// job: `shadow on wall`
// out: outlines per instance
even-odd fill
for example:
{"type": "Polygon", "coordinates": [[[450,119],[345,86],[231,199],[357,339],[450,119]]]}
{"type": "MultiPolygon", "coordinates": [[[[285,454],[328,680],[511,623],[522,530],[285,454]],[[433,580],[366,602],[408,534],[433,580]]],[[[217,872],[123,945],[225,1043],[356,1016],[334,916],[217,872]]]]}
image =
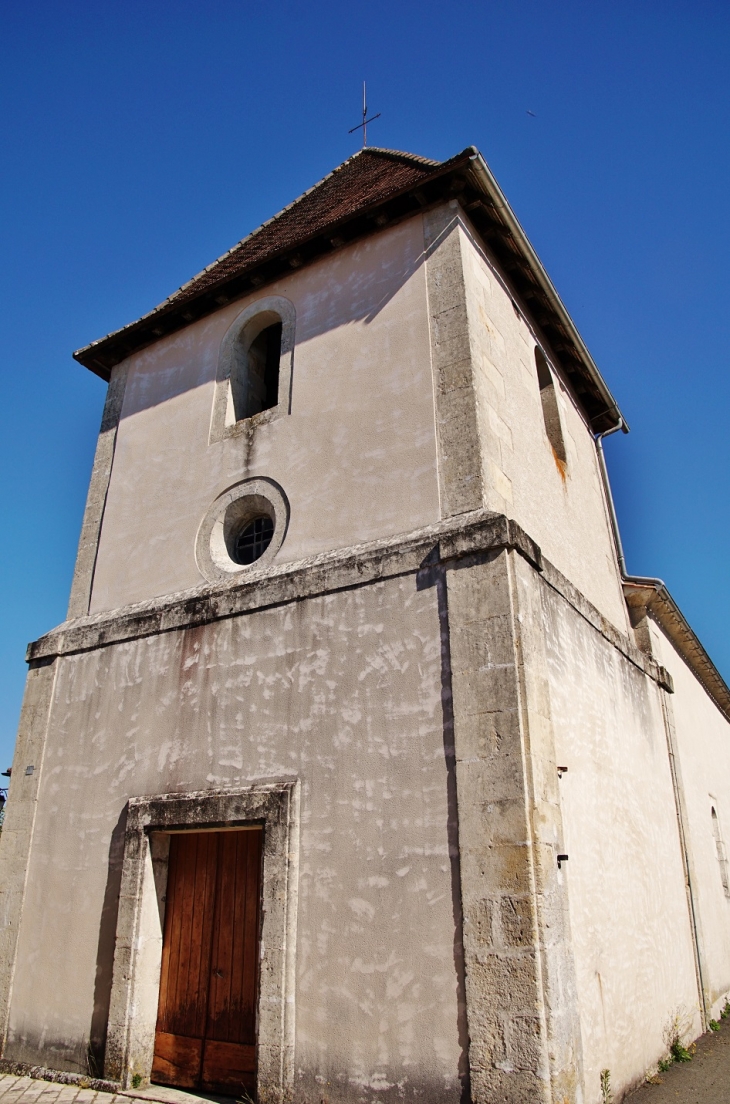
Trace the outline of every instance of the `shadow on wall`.
{"type": "Polygon", "coordinates": [[[259,296],[248,296],[142,351],[150,370],[149,381],[137,380],[133,392],[129,389],[125,397],[122,417],[128,417],[214,381],[221,341],[238,314],[261,298],[273,295],[291,296],[296,303],[297,315],[296,346],[352,323],[371,324],[406,283],[423,265],[426,259],[420,222],[417,231],[421,240],[417,251],[412,248],[414,235],[409,223],[355,245],[320,261],[292,276],[262,288],[259,296]]]}
{"type": "Polygon", "coordinates": [[[463,943],[463,920],[461,900],[461,882],[458,823],[451,659],[446,578],[446,568],[439,563],[440,550],[437,544],[423,562],[416,578],[417,590],[435,587],[437,596],[441,652],[441,693],[444,753],[447,776],[447,830],[454,929],[453,960],[457,980],[458,1036],[460,1050],[458,1075],[461,1086],[461,1104],[468,1104],[471,1098],[469,1063],[469,1043],[466,1007],[465,970],[463,943]]]}
{"type": "Polygon", "coordinates": [[[101,916],[97,953],[93,1011],[90,1032],[88,1063],[90,1076],[103,1077],[107,1027],[109,1014],[116,935],[127,815],[126,803],[110,838],[108,872],[101,916]]]}

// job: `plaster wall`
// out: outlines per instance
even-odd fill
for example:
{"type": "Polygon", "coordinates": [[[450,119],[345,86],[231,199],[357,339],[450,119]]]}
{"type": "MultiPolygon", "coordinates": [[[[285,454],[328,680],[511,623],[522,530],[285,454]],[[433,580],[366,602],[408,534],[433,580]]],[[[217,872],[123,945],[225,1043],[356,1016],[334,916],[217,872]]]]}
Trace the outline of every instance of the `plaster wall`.
{"type": "Polygon", "coordinates": [[[683,796],[685,831],[700,941],[702,971],[708,1014],[717,1016],[730,989],[730,899],[724,891],[712,824],[711,808],[716,809],[726,853],[730,838],[730,725],[699,683],[683,659],[653,619],[650,624],[653,649],[658,659],[670,672],[674,681],[675,692],[670,701],[673,716],[677,765],[683,796]]]}
{"type": "Polygon", "coordinates": [[[667,743],[659,696],[662,692],[543,582],[543,604],[551,713],[554,727],[557,765],[568,767],[559,784],[564,836],[560,847],[570,858],[559,874],[567,883],[585,1068],[586,1104],[600,1102],[600,1070],[609,1067],[614,1092],[638,1082],[667,1050],[663,1032],[675,1011],[682,1008],[695,1035],[702,1031],[694,955],[667,743]]]}
{"type": "Polygon", "coordinates": [[[534,538],[546,555],[616,627],[626,631],[628,625],[593,437],[565,381],[553,370],[567,455],[567,466],[561,470],[546,434],[534,355],[536,339],[524,315],[516,309],[504,283],[477,240],[467,219],[462,216],[462,251],[484,489],[484,506],[513,518],[534,538]]]}
{"type": "Polygon", "coordinates": [[[243,478],[264,476],[282,485],[291,505],[291,523],[276,562],[285,562],[428,525],[439,518],[438,486],[422,219],[416,217],[279,280],[129,358],[125,391],[94,576],[90,613],[192,588],[202,581],[195,559],[195,538],[203,517],[217,495],[243,478]],[[251,433],[209,443],[217,362],[221,341],[236,317],[257,299],[276,295],[287,297],[296,309],[291,414],[257,426],[251,433]]]}
{"type": "Polygon", "coordinates": [[[459,1101],[466,1064],[457,862],[449,780],[454,758],[445,747],[439,612],[435,588],[419,589],[412,575],[214,623],[59,658],[12,996],[6,1058],[84,1071],[88,1044],[98,1050],[107,1016],[124,825],[121,815],[129,796],[239,787],[259,780],[301,779],[301,834],[297,945],[295,1095],[302,1101],[424,1098],[459,1101]]]}

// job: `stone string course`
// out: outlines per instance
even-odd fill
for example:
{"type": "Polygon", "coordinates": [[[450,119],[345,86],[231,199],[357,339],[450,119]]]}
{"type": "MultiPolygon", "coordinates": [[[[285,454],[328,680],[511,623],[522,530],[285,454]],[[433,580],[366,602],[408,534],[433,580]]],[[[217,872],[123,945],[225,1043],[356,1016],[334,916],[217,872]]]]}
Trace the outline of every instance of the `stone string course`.
{"type": "Polygon", "coordinates": [[[237,615],[424,570],[481,553],[513,548],[586,620],[627,659],[655,681],[672,692],[671,676],[610,622],[542,555],[540,548],[516,522],[499,513],[478,509],[398,537],[392,537],[326,553],[264,571],[252,571],[242,580],[237,577],[225,584],[206,584],[189,591],[112,611],[69,620],[27,646],[26,661],[34,666],[63,655],[72,654],[143,637],[209,623],[237,615]]]}

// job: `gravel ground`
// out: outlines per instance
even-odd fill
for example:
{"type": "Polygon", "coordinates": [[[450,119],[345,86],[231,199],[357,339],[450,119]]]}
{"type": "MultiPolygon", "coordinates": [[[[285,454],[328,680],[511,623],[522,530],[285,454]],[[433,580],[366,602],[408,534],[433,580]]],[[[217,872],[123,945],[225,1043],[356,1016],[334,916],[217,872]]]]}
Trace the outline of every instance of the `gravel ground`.
{"type": "Polygon", "coordinates": [[[661,1084],[645,1084],[625,1098],[625,1104],[688,1104],[730,1104],[730,1017],[722,1021],[720,1032],[708,1032],[698,1040],[695,1054],[692,1063],[675,1064],[665,1073],[660,1074],[661,1084]]]}

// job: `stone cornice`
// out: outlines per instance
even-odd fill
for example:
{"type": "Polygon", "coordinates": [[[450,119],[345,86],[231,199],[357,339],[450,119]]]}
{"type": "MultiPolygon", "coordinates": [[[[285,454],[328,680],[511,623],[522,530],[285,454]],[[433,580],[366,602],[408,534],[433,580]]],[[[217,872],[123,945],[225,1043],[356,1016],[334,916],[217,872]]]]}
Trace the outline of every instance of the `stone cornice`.
{"type": "MultiPolygon", "coordinates": [[[[530,563],[549,587],[558,594],[611,645],[659,685],[670,692],[674,689],[669,673],[636,645],[630,636],[616,628],[562,573],[543,557],[540,548],[517,523],[503,515],[480,509],[401,535],[333,551],[265,570],[245,572],[245,577],[213,585],[205,584],[193,589],[111,611],[67,621],[28,646],[26,660],[36,666],[60,657],[137,639],[198,626],[260,610],[410,574],[425,573],[468,556],[513,549],[530,563]]],[[[730,692],[685,621],[681,619],[685,636],[688,632],[697,645],[694,653],[686,641],[681,653],[702,685],[726,717],[730,718],[730,692]]],[[[668,618],[665,630],[673,640],[668,618]]]]}
{"type": "Polygon", "coordinates": [[[516,548],[540,570],[542,560],[539,548],[516,523],[499,514],[478,510],[405,534],[338,550],[259,571],[250,570],[220,584],[207,584],[158,599],[68,621],[28,646],[26,657],[28,662],[90,650],[110,644],[204,624],[257,610],[419,571],[438,545],[438,555],[428,563],[444,562],[476,552],[502,548],[516,548]]]}

